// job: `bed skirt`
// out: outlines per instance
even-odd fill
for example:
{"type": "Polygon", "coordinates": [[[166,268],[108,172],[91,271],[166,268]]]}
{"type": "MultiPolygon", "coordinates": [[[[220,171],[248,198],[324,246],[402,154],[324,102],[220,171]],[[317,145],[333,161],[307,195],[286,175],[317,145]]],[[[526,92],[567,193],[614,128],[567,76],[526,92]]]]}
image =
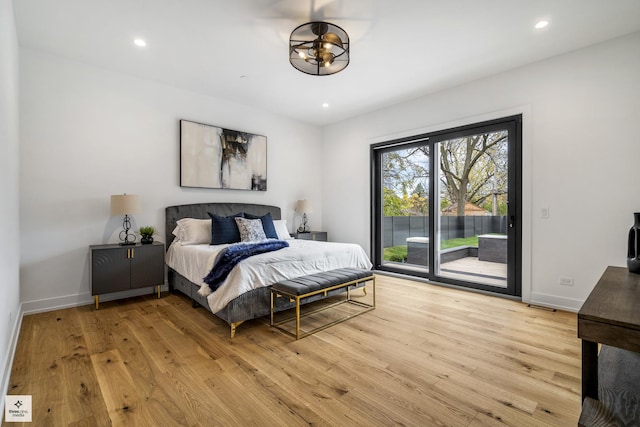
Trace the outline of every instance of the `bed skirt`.
{"type": "MultiPolygon", "coordinates": [[[[221,310],[214,314],[226,322],[230,325],[240,322],[270,315],[270,287],[262,287],[245,293],[232,300],[221,310]]],[[[176,290],[188,296],[194,301],[208,310],[211,311],[206,298],[198,293],[200,286],[190,281],[169,267],[168,272],[168,281],[170,290],[176,290]]],[[[290,302],[283,298],[279,298],[274,301],[275,306],[273,311],[278,312],[290,309],[295,307],[295,302],[290,302]]],[[[324,299],[325,295],[316,295],[303,301],[302,304],[324,299]]],[[[328,293],[328,297],[345,292],[345,289],[339,289],[328,293]]],[[[355,287],[361,287],[365,284],[362,283],[355,287]]]]}

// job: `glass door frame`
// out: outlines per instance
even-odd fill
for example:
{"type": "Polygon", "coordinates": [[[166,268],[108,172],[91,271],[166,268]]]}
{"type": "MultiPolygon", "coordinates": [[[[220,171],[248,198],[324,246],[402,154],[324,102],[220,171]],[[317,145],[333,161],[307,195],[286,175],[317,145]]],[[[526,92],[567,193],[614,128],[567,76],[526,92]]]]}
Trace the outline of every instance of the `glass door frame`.
{"type": "Polygon", "coordinates": [[[436,282],[519,297],[522,295],[522,276],[521,272],[522,258],[522,114],[418,135],[371,145],[370,157],[371,167],[371,244],[374,269],[423,278],[436,282]],[[508,169],[507,266],[507,288],[502,288],[480,283],[467,281],[436,275],[436,251],[430,246],[427,270],[409,270],[384,264],[383,244],[384,240],[384,225],[382,187],[382,153],[417,145],[428,145],[430,154],[429,201],[429,233],[430,239],[439,245],[437,215],[430,210],[438,206],[440,186],[438,172],[439,165],[436,161],[439,155],[435,150],[439,142],[480,133],[484,133],[506,129],[509,133],[508,158],[508,169]]]}

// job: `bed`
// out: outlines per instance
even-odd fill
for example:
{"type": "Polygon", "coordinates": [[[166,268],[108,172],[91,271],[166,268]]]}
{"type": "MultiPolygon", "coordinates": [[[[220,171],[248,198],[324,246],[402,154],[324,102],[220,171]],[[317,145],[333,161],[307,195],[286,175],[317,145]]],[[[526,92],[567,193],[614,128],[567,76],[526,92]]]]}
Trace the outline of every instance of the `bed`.
{"type": "MultiPolygon", "coordinates": [[[[201,245],[187,246],[173,245],[174,239],[173,233],[178,221],[184,218],[209,219],[209,213],[226,217],[242,212],[257,216],[271,215],[274,220],[281,220],[281,209],[275,206],[240,203],[202,203],[166,207],[166,234],[167,245],[168,284],[171,290],[181,292],[193,300],[194,306],[199,305],[205,308],[227,323],[231,330],[231,338],[235,336],[236,328],[244,321],[270,315],[270,296],[269,287],[277,280],[289,279],[334,268],[351,267],[370,269],[371,264],[365,252],[359,245],[297,240],[288,240],[290,247],[277,251],[282,258],[274,259],[274,253],[257,255],[238,264],[223,283],[220,288],[207,297],[198,293],[203,283],[199,278],[207,274],[204,264],[210,268],[217,246],[201,245]],[[176,262],[178,254],[183,257],[194,257],[192,262],[187,258],[187,264],[197,264],[201,271],[197,273],[183,266],[184,262],[176,262]],[[252,263],[254,267],[248,275],[235,270],[245,270],[245,265],[252,263]],[[337,256],[343,252],[348,256],[337,256]]],[[[294,307],[293,303],[279,297],[274,310],[281,311],[294,307]]],[[[324,295],[309,299],[306,303],[324,298],[324,295]]]]}

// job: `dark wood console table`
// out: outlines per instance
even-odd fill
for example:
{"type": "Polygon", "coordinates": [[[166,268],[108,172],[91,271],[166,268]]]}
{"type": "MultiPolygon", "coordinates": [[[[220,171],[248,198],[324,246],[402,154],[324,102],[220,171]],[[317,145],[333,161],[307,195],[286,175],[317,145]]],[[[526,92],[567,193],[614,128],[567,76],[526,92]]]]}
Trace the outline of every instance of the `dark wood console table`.
{"type": "Polygon", "coordinates": [[[629,273],[626,268],[608,266],[604,273],[578,313],[578,337],[582,339],[582,397],[583,401],[588,397],[598,401],[598,343],[636,352],[640,352],[640,275],[629,273]]]}

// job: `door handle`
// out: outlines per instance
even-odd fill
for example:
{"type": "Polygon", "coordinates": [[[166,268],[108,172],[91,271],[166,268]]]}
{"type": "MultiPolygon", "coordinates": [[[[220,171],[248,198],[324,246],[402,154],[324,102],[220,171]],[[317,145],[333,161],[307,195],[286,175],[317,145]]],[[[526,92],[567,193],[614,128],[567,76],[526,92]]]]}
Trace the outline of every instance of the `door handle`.
{"type": "Polygon", "coordinates": [[[512,215],[510,216],[509,217],[509,228],[513,228],[514,227],[515,217],[516,216],[512,215]]]}

